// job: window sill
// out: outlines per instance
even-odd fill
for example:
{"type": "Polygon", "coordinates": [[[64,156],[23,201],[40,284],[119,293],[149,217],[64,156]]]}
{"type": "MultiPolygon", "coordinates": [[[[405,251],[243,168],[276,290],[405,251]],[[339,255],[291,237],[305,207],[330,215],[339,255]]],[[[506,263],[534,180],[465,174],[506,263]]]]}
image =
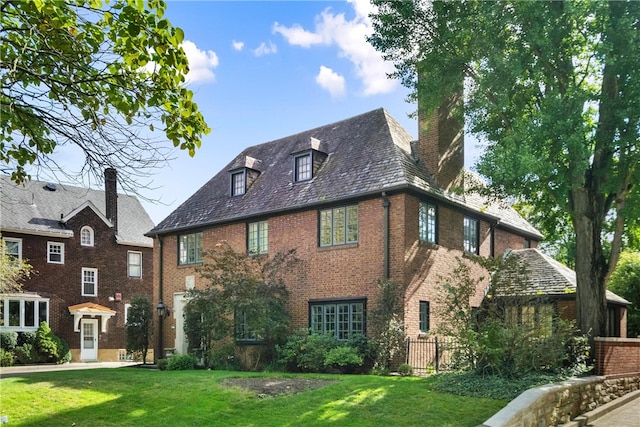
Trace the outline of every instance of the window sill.
{"type": "Polygon", "coordinates": [[[324,246],[320,246],[318,247],[318,251],[326,251],[333,250],[346,249],[350,249],[359,247],[359,243],[351,243],[347,244],[340,245],[324,246]]]}
{"type": "Polygon", "coordinates": [[[419,245],[426,248],[431,249],[438,250],[440,247],[440,245],[436,243],[432,243],[430,242],[419,240],[419,245]]]}

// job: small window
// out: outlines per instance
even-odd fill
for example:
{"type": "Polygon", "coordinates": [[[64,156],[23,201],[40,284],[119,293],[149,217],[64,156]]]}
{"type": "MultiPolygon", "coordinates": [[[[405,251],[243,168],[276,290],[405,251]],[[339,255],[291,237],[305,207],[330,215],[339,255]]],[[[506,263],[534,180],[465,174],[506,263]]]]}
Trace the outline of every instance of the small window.
{"type": "Polygon", "coordinates": [[[430,303],[427,301],[419,301],[419,329],[420,333],[425,333],[429,331],[430,327],[430,303]]]}
{"type": "Polygon", "coordinates": [[[429,203],[421,202],[419,208],[419,239],[422,241],[435,244],[437,235],[436,233],[437,229],[436,210],[436,205],[429,203]]]}
{"type": "Polygon", "coordinates": [[[48,263],[64,264],[64,243],[54,242],[47,242],[48,263]]]}
{"type": "Polygon", "coordinates": [[[202,232],[179,236],[179,265],[193,264],[202,262],[202,232]]]}
{"type": "Polygon", "coordinates": [[[82,268],[82,296],[97,296],[98,274],[98,270],[94,268],[82,268]]]}
{"type": "Polygon", "coordinates": [[[22,258],[22,239],[4,238],[4,251],[6,255],[15,261],[21,262],[22,258]]]}
{"type": "Polygon", "coordinates": [[[251,255],[268,254],[268,221],[262,221],[260,222],[250,223],[248,229],[248,253],[251,255]]]}
{"type": "Polygon", "coordinates": [[[320,246],[329,246],[349,244],[358,242],[358,208],[356,204],[352,206],[322,210],[320,212],[320,246]]]}
{"type": "Polygon", "coordinates": [[[235,172],[231,174],[231,195],[236,196],[245,194],[246,188],[246,182],[245,171],[243,170],[241,171],[235,172]]]}
{"type": "Polygon", "coordinates": [[[531,248],[531,240],[529,239],[524,239],[524,248],[531,248]]]}
{"type": "Polygon", "coordinates": [[[262,342],[262,336],[263,331],[259,331],[252,327],[250,320],[249,314],[245,311],[238,311],[234,313],[235,333],[235,337],[236,341],[247,342],[262,342]]]}
{"type": "Polygon", "coordinates": [[[126,324],[128,323],[129,309],[131,308],[131,304],[129,303],[125,303],[124,308],[124,323],[126,324]]]}
{"type": "Polygon", "coordinates": [[[81,229],[80,233],[81,237],[81,245],[84,246],[94,246],[94,231],[91,227],[87,226],[83,226],[81,229]]]}
{"type": "Polygon", "coordinates": [[[141,278],[142,272],[142,253],[134,251],[128,251],[128,276],[134,278],[141,278]]]}
{"type": "Polygon", "coordinates": [[[365,301],[336,301],[334,302],[310,303],[310,329],[312,333],[321,334],[332,334],[339,340],[347,340],[359,334],[365,334],[365,301]]]}
{"type": "Polygon", "coordinates": [[[312,177],[312,157],[310,152],[306,154],[297,156],[294,158],[295,180],[297,182],[310,180],[312,177]]]}
{"type": "Polygon", "coordinates": [[[475,254],[479,254],[479,221],[475,219],[466,216],[464,217],[463,232],[463,247],[464,251],[470,253],[475,254]]]}

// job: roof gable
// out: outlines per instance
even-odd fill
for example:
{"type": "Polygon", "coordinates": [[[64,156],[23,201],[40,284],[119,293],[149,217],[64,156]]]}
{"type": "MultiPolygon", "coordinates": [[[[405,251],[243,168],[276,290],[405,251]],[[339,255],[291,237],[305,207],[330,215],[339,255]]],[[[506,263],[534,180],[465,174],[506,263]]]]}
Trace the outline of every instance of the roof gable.
{"type": "Polygon", "coordinates": [[[80,205],[68,214],[61,218],[61,222],[65,223],[74,217],[79,213],[86,208],[90,209],[109,227],[113,227],[113,224],[106,217],[103,213],[99,211],[97,207],[89,199],[80,205]]]}

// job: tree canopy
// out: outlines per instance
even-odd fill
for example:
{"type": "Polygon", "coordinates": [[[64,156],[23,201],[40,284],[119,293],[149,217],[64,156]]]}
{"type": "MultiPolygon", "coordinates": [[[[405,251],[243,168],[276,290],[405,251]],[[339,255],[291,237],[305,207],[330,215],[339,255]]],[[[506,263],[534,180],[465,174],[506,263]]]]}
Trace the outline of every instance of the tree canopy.
{"type": "Polygon", "coordinates": [[[633,338],[640,336],[640,252],[625,251],[621,254],[620,261],[608,280],[608,288],[612,291],[628,300],[632,304],[627,309],[627,336],[633,338]]]}
{"type": "Polygon", "coordinates": [[[636,235],[640,220],[640,196],[637,184],[640,180],[640,80],[640,2],[626,1],[595,2],[589,1],[557,2],[481,1],[435,2],[424,0],[405,2],[375,0],[379,10],[372,16],[375,31],[369,41],[397,66],[394,75],[407,86],[416,89],[412,96],[427,113],[434,111],[446,97],[458,90],[463,79],[465,84],[464,115],[470,130],[489,142],[477,166],[478,171],[489,179],[492,189],[500,194],[515,197],[530,205],[547,233],[559,225],[571,228],[575,236],[575,267],[577,278],[578,326],[592,336],[604,335],[606,330],[605,279],[616,264],[622,246],[636,235]],[[603,240],[612,242],[608,257],[603,249],[603,240]]]}
{"type": "Polygon", "coordinates": [[[131,190],[137,189],[135,178],[149,175],[153,169],[166,163],[172,146],[185,150],[192,156],[209,130],[193,98],[193,93],[183,85],[189,68],[187,57],[181,46],[185,35],[180,28],[174,28],[164,16],[165,6],[164,0],[85,0],[43,1],[1,0],[0,5],[0,107],[0,171],[11,174],[14,181],[28,180],[31,166],[62,173],[52,155],[63,146],[76,146],[84,153],[85,161],[81,173],[90,172],[100,181],[104,167],[112,167],[121,171],[121,184],[131,190]],[[164,145],[154,130],[160,130],[170,143],[164,145]]]}

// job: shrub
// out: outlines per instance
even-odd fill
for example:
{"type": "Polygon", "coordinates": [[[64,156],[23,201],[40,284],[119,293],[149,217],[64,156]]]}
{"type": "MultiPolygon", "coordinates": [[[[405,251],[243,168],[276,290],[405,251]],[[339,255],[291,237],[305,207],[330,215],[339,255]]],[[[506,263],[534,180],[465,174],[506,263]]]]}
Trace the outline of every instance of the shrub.
{"type": "Polygon", "coordinates": [[[157,364],[159,370],[167,370],[168,364],[168,360],[166,359],[158,359],[157,364]]]}
{"type": "Polygon", "coordinates": [[[0,348],[9,352],[13,351],[16,346],[17,346],[17,342],[18,334],[12,331],[6,332],[0,332],[0,348]]]}
{"type": "Polygon", "coordinates": [[[307,329],[299,329],[292,335],[289,338],[283,346],[277,345],[276,348],[276,353],[278,357],[278,363],[284,366],[286,370],[294,372],[299,370],[298,365],[298,358],[302,351],[304,345],[309,334],[307,329]]]}
{"type": "Polygon", "coordinates": [[[346,373],[353,373],[357,367],[362,366],[363,362],[363,357],[359,355],[357,349],[348,345],[342,345],[332,349],[325,355],[324,366],[340,369],[341,372],[346,373]]]}
{"type": "Polygon", "coordinates": [[[239,368],[235,356],[235,344],[232,342],[228,342],[224,343],[220,343],[211,349],[209,360],[209,366],[205,367],[217,370],[235,370],[239,368]]]}
{"type": "Polygon", "coordinates": [[[411,365],[404,363],[398,366],[398,373],[402,376],[412,376],[413,374],[413,369],[411,365]]]}
{"type": "Polygon", "coordinates": [[[18,364],[33,364],[38,362],[38,355],[34,345],[29,343],[26,343],[17,347],[14,351],[15,356],[18,364]]]}
{"type": "Polygon", "coordinates": [[[167,370],[192,370],[196,367],[196,362],[195,358],[191,355],[187,354],[179,354],[175,355],[168,359],[167,366],[167,370]]]}
{"type": "Polygon", "coordinates": [[[13,366],[14,362],[14,357],[13,353],[2,348],[0,348],[0,366],[4,367],[13,366]]]}
{"type": "Polygon", "coordinates": [[[17,345],[17,346],[21,346],[25,344],[29,344],[34,345],[36,340],[36,332],[29,331],[27,332],[18,332],[17,345]]]}
{"type": "Polygon", "coordinates": [[[38,353],[40,361],[47,363],[64,363],[71,360],[71,355],[68,346],[65,341],[61,339],[53,333],[47,323],[42,321],[36,333],[35,343],[35,347],[38,353]]]}

